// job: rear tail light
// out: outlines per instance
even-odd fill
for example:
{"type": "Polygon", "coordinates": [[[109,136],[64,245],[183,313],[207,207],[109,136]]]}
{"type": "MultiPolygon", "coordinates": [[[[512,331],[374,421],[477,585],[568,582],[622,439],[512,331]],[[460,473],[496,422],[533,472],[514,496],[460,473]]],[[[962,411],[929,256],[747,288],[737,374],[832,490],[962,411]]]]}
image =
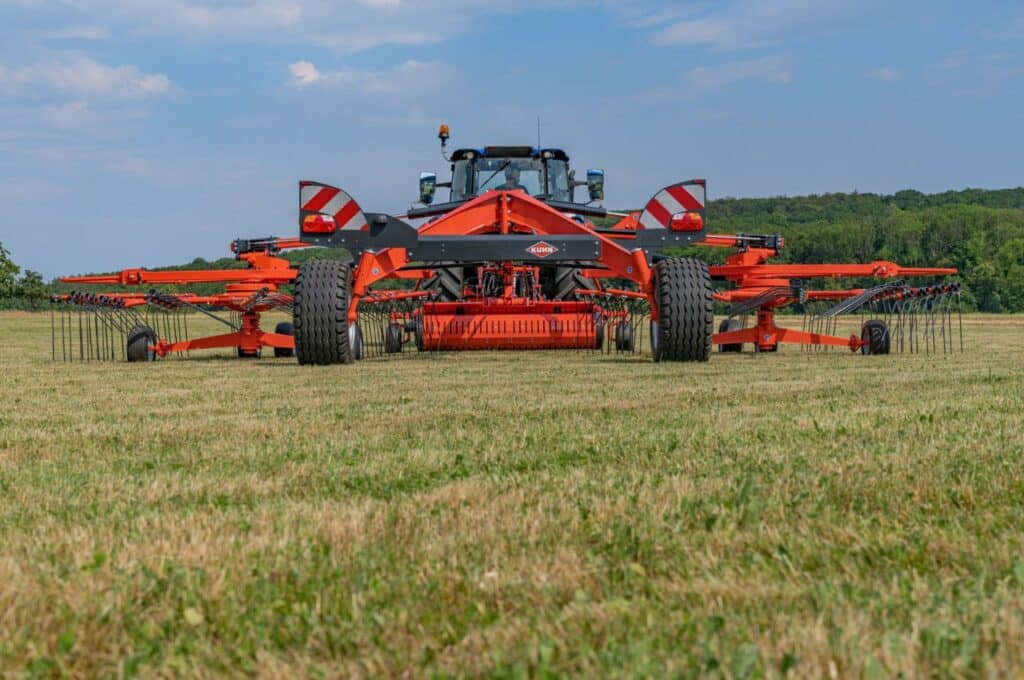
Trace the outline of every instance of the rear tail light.
{"type": "Polygon", "coordinates": [[[704,229],[704,223],[702,215],[696,212],[686,212],[673,217],[670,222],[670,229],[673,231],[700,231],[704,229]]]}
{"type": "Polygon", "coordinates": [[[329,234],[336,232],[337,227],[336,222],[332,217],[324,215],[309,215],[304,218],[302,225],[302,233],[329,234]]]}

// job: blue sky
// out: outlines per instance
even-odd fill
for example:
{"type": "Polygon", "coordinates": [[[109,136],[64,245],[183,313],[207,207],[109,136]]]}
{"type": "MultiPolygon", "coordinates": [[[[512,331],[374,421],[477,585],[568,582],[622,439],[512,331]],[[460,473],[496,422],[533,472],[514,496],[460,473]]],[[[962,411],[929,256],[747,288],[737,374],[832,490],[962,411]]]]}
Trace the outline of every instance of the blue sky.
{"type": "Polygon", "coordinates": [[[545,145],[565,147],[578,167],[605,167],[609,207],[635,207],[672,180],[707,177],[710,197],[786,195],[856,190],[888,193],[905,188],[933,191],[969,187],[997,188],[1024,185],[1024,6],[1019,2],[778,0],[661,1],[325,0],[0,0],[0,240],[21,266],[54,275],[220,257],[234,236],[290,235],[296,231],[297,180],[307,178],[341,184],[369,210],[401,212],[414,200],[419,170],[448,174],[437,147],[436,126],[450,123],[455,146],[534,142],[540,114],[545,145]]]}

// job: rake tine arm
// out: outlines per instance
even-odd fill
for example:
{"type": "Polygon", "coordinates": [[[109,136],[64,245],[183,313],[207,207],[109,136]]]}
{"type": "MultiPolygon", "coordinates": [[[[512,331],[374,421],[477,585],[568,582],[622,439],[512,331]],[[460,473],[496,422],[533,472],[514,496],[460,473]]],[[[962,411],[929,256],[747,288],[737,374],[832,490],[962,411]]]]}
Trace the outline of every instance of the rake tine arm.
{"type": "Polygon", "coordinates": [[[277,269],[198,270],[186,271],[152,271],[144,269],[127,269],[115,274],[106,275],[62,277],[61,282],[94,285],[98,284],[113,285],[187,285],[195,283],[231,283],[246,282],[276,284],[286,284],[292,282],[297,274],[296,269],[277,269]]]}

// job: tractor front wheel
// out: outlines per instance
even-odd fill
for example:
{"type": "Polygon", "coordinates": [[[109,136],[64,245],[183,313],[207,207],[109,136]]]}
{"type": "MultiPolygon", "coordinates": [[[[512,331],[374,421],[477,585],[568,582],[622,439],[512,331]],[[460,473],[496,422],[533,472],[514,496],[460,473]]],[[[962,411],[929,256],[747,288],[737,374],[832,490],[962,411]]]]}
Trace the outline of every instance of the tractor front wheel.
{"type": "Polygon", "coordinates": [[[654,361],[676,361],[687,362],[708,361],[711,352],[713,329],[713,291],[711,278],[706,263],[692,258],[672,258],[659,261],[655,267],[655,296],[659,320],[652,324],[651,342],[654,361]]]}
{"type": "Polygon", "coordinates": [[[352,363],[356,358],[348,322],[348,311],[351,300],[351,271],[346,263],[331,260],[310,261],[299,266],[294,291],[293,320],[295,343],[295,353],[299,363],[321,365],[352,363]]]}

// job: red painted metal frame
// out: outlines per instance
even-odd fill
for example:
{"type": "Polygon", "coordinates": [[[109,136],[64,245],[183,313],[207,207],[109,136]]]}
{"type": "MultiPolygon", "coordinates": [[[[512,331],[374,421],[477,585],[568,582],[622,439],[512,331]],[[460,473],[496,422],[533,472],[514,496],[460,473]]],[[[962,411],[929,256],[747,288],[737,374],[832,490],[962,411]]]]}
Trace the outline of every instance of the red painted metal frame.
{"type": "MultiPolygon", "coordinates": [[[[186,285],[200,283],[225,283],[225,292],[203,296],[192,293],[168,293],[164,295],[183,304],[205,306],[239,312],[242,327],[235,332],[180,341],[172,343],[160,338],[149,349],[162,357],[172,353],[193,350],[235,347],[243,354],[255,355],[264,347],[294,349],[294,338],[288,335],[265,332],[260,327],[261,314],[271,310],[281,303],[291,303],[291,296],[280,292],[280,286],[294,281],[298,273],[288,260],[274,255],[271,251],[309,247],[299,239],[271,239],[264,250],[239,254],[236,258],[249,266],[244,269],[159,271],[138,268],[122,270],[116,274],[63,277],[62,282],[89,285],[186,285]]],[[[121,300],[126,308],[149,303],[146,295],[131,293],[107,293],[105,297],[121,300]]]]}
{"type": "MultiPolygon", "coordinates": [[[[521,191],[491,191],[421,226],[418,233],[423,236],[506,234],[527,234],[537,236],[581,235],[590,236],[599,242],[599,254],[596,260],[606,267],[605,275],[634,281],[645,296],[651,299],[653,312],[656,319],[656,306],[653,299],[653,273],[642,250],[630,250],[587,224],[582,224],[521,191]]],[[[376,252],[364,251],[356,267],[352,287],[352,297],[348,315],[350,323],[358,320],[358,305],[371,294],[370,287],[380,280],[402,274],[401,269],[412,262],[405,248],[386,248],[376,252]]],[[[525,324],[547,325],[554,329],[579,322],[574,312],[561,312],[566,318],[553,318],[553,307],[530,319],[520,319],[525,324]]],[[[478,303],[452,303],[478,306],[465,307],[464,311],[484,316],[488,307],[497,307],[494,301],[484,301],[481,308],[478,303]]],[[[452,344],[458,339],[459,347],[467,347],[460,332],[453,331],[452,344]]],[[[559,347],[563,341],[556,331],[551,331],[552,346],[559,347]]],[[[495,314],[507,314],[505,310],[495,309],[495,314]]],[[[497,336],[492,335],[493,345],[498,344],[497,336]]],[[[528,346],[539,346],[531,340],[528,346]]]]}
{"type": "MultiPolygon", "coordinates": [[[[956,274],[957,269],[905,267],[889,261],[876,261],[864,264],[770,264],[768,260],[779,253],[774,248],[746,247],[741,236],[723,235],[707,235],[699,245],[713,247],[732,247],[740,250],[726,258],[725,264],[708,266],[713,278],[732,282],[737,288],[714,293],[715,300],[730,303],[751,300],[773,289],[791,288],[794,280],[821,278],[889,278],[923,276],[940,276],[956,274]]],[[[846,347],[853,351],[859,350],[866,342],[856,335],[846,338],[779,327],[775,322],[775,310],[799,302],[801,297],[806,300],[841,300],[861,294],[863,289],[805,291],[798,295],[779,295],[767,300],[757,311],[756,325],[751,328],[718,333],[713,336],[713,344],[720,345],[750,343],[760,350],[772,351],[781,343],[846,347]]]]}

